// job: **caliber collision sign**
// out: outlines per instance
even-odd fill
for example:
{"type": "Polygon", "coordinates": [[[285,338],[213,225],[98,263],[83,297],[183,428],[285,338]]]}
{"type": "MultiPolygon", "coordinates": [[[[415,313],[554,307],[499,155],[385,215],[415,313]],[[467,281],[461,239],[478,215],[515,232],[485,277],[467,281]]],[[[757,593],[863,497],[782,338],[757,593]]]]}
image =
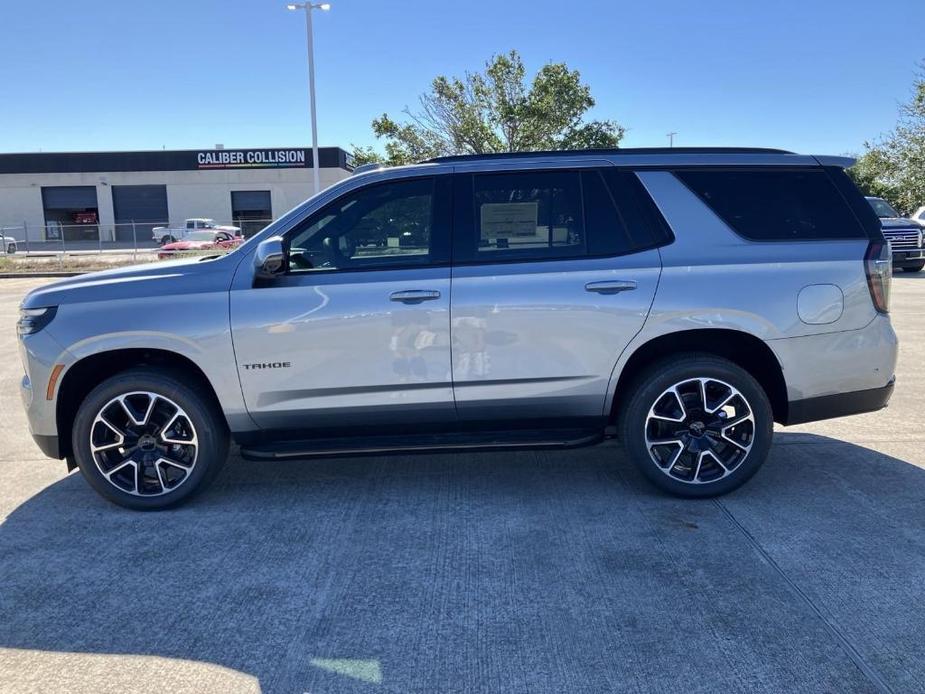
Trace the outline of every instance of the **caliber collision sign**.
{"type": "Polygon", "coordinates": [[[197,156],[198,169],[256,168],[290,167],[306,167],[306,151],[301,149],[275,149],[273,150],[215,150],[199,152],[197,156]]]}

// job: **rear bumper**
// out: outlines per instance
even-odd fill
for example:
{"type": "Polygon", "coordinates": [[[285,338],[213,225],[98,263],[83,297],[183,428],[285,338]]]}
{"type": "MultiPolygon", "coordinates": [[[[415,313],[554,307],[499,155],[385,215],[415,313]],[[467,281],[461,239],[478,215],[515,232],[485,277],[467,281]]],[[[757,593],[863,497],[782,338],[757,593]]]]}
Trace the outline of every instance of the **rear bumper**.
{"type": "Polygon", "coordinates": [[[898,345],[897,338],[887,315],[879,314],[869,324],[861,329],[772,340],[767,343],[779,360],[786,384],[788,412],[778,420],[783,424],[793,424],[875,410],[883,406],[889,398],[898,357],[898,345]]]}
{"type": "Polygon", "coordinates": [[[788,402],[787,420],[781,423],[785,425],[792,425],[876,411],[886,407],[893,393],[895,378],[886,385],[879,388],[823,396],[788,402]]]}

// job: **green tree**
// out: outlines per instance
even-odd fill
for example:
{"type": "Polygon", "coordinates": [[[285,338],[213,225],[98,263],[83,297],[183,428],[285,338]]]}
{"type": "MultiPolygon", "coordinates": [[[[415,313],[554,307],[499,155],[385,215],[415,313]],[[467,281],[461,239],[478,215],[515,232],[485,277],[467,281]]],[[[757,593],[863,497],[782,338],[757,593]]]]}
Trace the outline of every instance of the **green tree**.
{"type": "Polygon", "coordinates": [[[353,153],[355,166],[360,166],[372,163],[378,163],[383,161],[381,155],[372,147],[353,144],[351,146],[353,153]]]}
{"type": "Polygon", "coordinates": [[[925,62],[920,67],[913,84],[913,95],[910,101],[901,105],[898,123],[894,129],[878,143],[865,143],[866,150],[850,172],[857,183],[867,194],[883,196],[900,209],[908,213],[925,203],[925,62]]]}
{"type": "Polygon", "coordinates": [[[846,171],[864,195],[880,197],[886,199],[892,203],[897,205],[898,195],[898,188],[890,173],[892,166],[882,150],[866,143],[867,151],[863,154],[857,157],[857,163],[846,171]]]}
{"type": "Polygon", "coordinates": [[[478,154],[496,152],[575,149],[594,147],[617,147],[624,134],[624,128],[612,120],[584,120],[585,115],[595,104],[589,85],[582,83],[578,70],[569,70],[564,63],[550,63],[543,66],[528,85],[524,65],[517,51],[491,57],[482,72],[466,73],[463,78],[439,76],[434,79],[428,92],[419,97],[419,110],[404,109],[405,120],[400,122],[385,114],[373,120],[372,129],[376,137],[385,141],[383,157],[370,147],[354,147],[358,163],[381,161],[390,165],[406,164],[437,156],[457,154],[478,154]]]}

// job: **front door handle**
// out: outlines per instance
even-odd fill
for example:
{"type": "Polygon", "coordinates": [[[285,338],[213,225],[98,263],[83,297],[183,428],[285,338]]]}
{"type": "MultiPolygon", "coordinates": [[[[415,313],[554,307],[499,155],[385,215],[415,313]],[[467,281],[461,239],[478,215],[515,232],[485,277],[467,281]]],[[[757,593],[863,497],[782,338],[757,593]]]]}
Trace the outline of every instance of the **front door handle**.
{"type": "Polygon", "coordinates": [[[393,292],[390,296],[391,301],[409,304],[418,304],[426,301],[440,299],[441,293],[435,290],[405,290],[393,292]]]}
{"type": "Polygon", "coordinates": [[[638,282],[630,280],[615,280],[613,281],[606,281],[590,282],[585,285],[585,290],[591,292],[602,294],[614,294],[626,291],[636,290],[638,282]]]}

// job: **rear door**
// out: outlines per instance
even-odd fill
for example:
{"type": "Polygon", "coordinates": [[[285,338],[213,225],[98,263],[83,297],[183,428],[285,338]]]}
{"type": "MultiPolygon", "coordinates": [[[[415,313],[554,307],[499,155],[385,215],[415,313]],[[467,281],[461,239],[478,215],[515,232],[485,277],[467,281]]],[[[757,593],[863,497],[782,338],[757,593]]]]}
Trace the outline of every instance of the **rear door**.
{"type": "Polygon", "coordinates": [[[455,183],[454,266],[452,280],[452,349],[454,397],[461,420],[525,420],[598,418],[603,412],[608,381],[620,353],[643,325],[654,296],[661,267],[657,246],[670,240],[670,233],[633,172],[600,165],[590,167],[457,173],[455,183]]]}

